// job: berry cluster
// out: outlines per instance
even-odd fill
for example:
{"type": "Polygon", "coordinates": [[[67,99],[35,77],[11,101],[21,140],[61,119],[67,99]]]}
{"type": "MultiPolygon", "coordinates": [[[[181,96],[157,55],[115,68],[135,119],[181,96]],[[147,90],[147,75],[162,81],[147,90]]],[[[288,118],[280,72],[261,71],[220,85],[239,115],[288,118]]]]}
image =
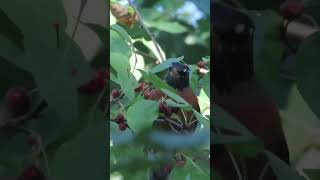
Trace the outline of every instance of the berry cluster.
{"type": "Polygon", "coordinates": [[[167,106],[164,102],[160,102],[159,105],[159,112],[164,114],[166,117],[170,117],[172,114],[173,113],[171,108],[167,106]]]}
{"type": "Polygon", "coordinates": [[[44,175],[36,166],[32,165],[27,167],[23,170],[23,171],[21,175],[16,179],[18,180],[45,180],[45,176],[44,175]]]}
{"type": "MultiPolygon", "coordinates": [[[[108,74],[109,74],[107,69],[105,70],[101,69],[97,69],[99,70],[95,71],[93,76],[91,80],[88,82],[80,86],[78,90],[79,90],[80,93],[88,95],[93,95],[101,92],[104,88],[106,84],[106,81],[105,81],[107,78],[106,74],[108,74]],[[107,73],[106,72],[107,70],[107,73]]],[[[74,72],[75,71],[71,72],[74,73],[74,72]]]]}
{"type": "Polygon", "coordinates": [[[119,114],[115,119],[115,120],[118,124],[119,129],[122,131],[126,130],[126,129],[128,126],[126,122],[126,121],[125,117],[121,114],[119,114]]]}

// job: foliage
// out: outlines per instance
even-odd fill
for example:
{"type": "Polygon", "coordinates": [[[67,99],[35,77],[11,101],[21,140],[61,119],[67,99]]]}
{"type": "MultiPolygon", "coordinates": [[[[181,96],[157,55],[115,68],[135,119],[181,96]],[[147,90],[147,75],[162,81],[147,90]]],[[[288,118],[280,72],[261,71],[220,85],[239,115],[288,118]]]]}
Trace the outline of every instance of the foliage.
{"type": "MultiPolygon", "coordinates": [[[[115,92],[111,94],[110,121],[110,155],[111,179],[120,176],[126,179],[146,179],[150,167],[170,162],[175,163],[170,152],[179,152],[185,159],[186,164],[180,168],[175,165],[170,177],[174,179],[209,179],[209,141],[210,97],[209,88],[210,82],[209,73],[203,76],[199,72],[199,67],[195,64],[204,57],[208,62],[209,44],[209,36],[203,35],[209,32],[209,23],[205,16],[196,22],[207,25],[195,27],[183,18],[189,15],[177,15],[178,9],[189,2],[179,1],[160,1],[148,7],[144,2],[137,1],[137,12],[128,13],[130,10],[120,10],[116,1],[112,1],[110,17],[110,26],[111,88],[115,92]],[[186,135],[159,133],[151,129],[153,122],[159,117],[159,101],[147,99],[145,95],[152,88],[161,89],[170,99],[164,100],[167,105],[173,107],[179,107],[185,111],[193,111],[192,107],[182,98],[176,94],[176,90],[171,87],[162,80],[172,62],[182,62],[187,64],[191,70],[190,77],[191,86],[197,95],[201,110],[196,116],[199,122],[196,132],[191,135],[186,135]],[[148,147],[154,147],[163,152],[156,156],[152,161],[144,151],[148,147]],[[124,130],[119,127],[121,123],[117,122],[119,114],[124,114],[128,127],[124,130]],[[139,13],[142,23],[138,20],[128,23],[122,17],[132,18],[135,13],[139,13]],[[188,43],[184,40],[191,36],[199,38],[194,40],[193,44],[188,43]],[[154,41],[148,32],[148,29],[154,37],[154,41]],[[115,89],[119,90],[121,96],[117,94],[115,89]],[[137,90],[142,84],[143,88],[137,90]]],[[[132,8],[129,4],[122,7],[132,8]]]]}

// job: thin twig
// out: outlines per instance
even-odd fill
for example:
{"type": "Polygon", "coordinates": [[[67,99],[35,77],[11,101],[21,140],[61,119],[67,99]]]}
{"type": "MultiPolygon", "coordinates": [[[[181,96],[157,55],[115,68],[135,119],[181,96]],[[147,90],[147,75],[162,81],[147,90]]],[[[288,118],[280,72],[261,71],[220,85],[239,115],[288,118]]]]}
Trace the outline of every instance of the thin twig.
{"type": "MultiPolygon", "coordinates": [[[[235,159],[235,158],[232,153],[228,150],[226,150],[228,154],[229,155],[231,160],[233,164],[239,180],[243,180],[240,169],[235,159]]],[[[220,130],[218,128],[212,127],[216,130],[217,134],[221,134],[220,130]]]]}
{"type": "Polygon", "coordinates": [[[184,111],[182,111],[184,110],[180,108],[181,111],[185,121],[185,125],[189,124],[188,123],[188,120],[184,111]]]}
{"type": "Polygon", "coordinates": [[[150,59],[159,60],[157,58],[153,56],[143,52],[137,50],[133,52],[135,52],[135,53],[145,57],[152,58],[150,59]]]}
{"type": "Polygon", "coordinates": [[[233,154],[229,151],[227,151],[228,155],[229,155],[231,160],[233,163],[238,176],[239,180],[242,180],[242,177],[240,169],[237,163],[233,154]]]}
{"type": "Polygon", "coordinates": [[[37,133],[34,131],[30,129],[24,128],[26,127],[22,127],[18,129],[25,133],[29,136],[32,136],[37,138],[37,143],[39,150],[39,151],[43,157],[43,159],[45,163],[45,166],[48,180],[49,179],[51,179],[50,173],[49,164],[46,152],[45,153],[45,149],[43,145],[41,136],[37,133]]]}
{"type": "Polygon", "coordinates": [[[266,164],[263,168],[259,176],[258,180],[263,180],[264,175],[265,175],[270,164],[268,163],[270,162],[266,163],[266,164]]]}
{"type": "Polygon", "coordinates": [[[161,59],[161,62],[164,62],[165,60],[162,55],[159,47],[158,44],[155,39],[151,32],[149,30],[144,23],[144,21],[142,19],[141,15],[131,0],[128,0],[128,2],[132,8],[133,8],[137,15],[141,25],[145,30],[150,37],[154,44],[159,55],[161,59]]]}

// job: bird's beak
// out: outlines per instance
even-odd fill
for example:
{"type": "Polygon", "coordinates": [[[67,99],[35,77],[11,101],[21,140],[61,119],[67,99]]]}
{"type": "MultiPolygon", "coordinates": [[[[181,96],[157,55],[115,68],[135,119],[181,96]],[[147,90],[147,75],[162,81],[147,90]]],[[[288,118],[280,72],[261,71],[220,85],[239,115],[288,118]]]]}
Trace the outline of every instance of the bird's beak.
{"type": "Polygon", "coordinates": [[[172,68],[170,72],[170,75],[173,76],[177,76],[178,74],[178,72],[176,68],[172,68]]]}

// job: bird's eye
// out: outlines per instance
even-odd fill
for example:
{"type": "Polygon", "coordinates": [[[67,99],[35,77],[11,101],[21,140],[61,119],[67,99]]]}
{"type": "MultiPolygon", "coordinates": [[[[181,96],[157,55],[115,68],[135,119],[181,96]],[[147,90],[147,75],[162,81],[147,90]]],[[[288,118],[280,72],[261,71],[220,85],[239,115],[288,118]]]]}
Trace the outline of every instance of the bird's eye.
{"type": "Polygon", "coordinates": [[[184,73],[187,72],[187,69],[184,69],[183,71],[184,73]]]}

